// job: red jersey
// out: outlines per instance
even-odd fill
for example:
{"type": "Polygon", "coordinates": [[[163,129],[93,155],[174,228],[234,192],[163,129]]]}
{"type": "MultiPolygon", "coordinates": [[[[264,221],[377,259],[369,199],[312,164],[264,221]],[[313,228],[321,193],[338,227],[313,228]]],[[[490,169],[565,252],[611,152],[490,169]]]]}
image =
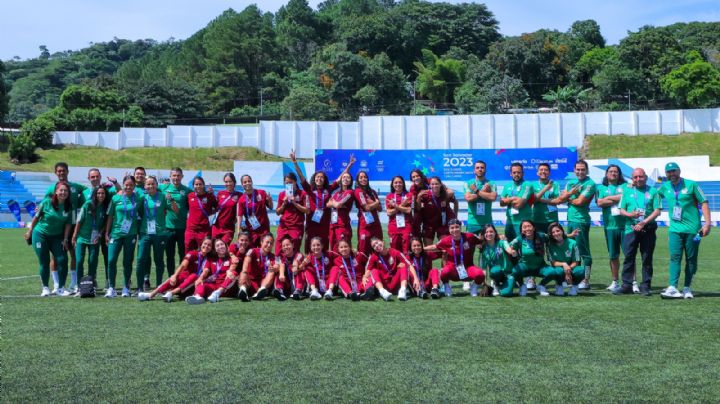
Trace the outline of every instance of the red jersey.
{"type": "Polygon", "coordinates": [[[436,227],[445,226],[450,219],[456,218],[456,215],[450,206],[449,201],[440,199],[440,198],[433,195],[431,191],[427,191],[420,199],[421,204],[420,208],[422,217],[424,223],[436,227]]]}
{"type": "Polygon", "coordinates": [[[188,230],[201,232],[210,230],[209,216],[215,213],[217,208],[217,200],[212,193],[205,193],[200,196],[193,192],[188,195],[188,208],[189,210],[186,227],[188,230]]]}
{"type": "Polygon", "coordinates": [[[269,230],[269,220],[267,210],[267,200],[272,198],[263,190],[254,189],[252,193],[246,193],[241,196],[238,203],[238,217],[243,217],[245,221],[244,225],[246,229],[251,231],[264,230],[269,230]],[[250,218],[253,215],[258,221],[260,226],[253,230],[250,218]]]}
{"type": "MultiPolygon", "coordinates": [[[[287,228],[303,228],[305,220],[305,214],[301,212],[291,203],[286,201],[286,191],[281,191],[278,198],[278,206],[284,205],[284,209],[280,221],[280,226],[287,228]]],[[[310,206],[306,192],[298,189],[293,193],[293,200],[298,204],[309,208],[310,206]]]]}
{"type": "Polygon", "coordinates": [[[308,197],[310,204],[310,211],[307,216],[307,225],[320,225],[326,229],[330,222],[330,216],[329,209],[327,209],[327,202],[330,200],[331,194],[334,190],[338,188],[338,182],[334,181],[325,189],[317,189],[313,190],[309,183],[303,180],[301,184],[308,197]],[[322,209],[322,215],[319,222],[313,219],[316,210],[322,209]]]}
{"type": "Polygon", "coordinates": [[[186,271],[191,274],[196,273],[194,274],[200,275],[207,259],[207,258],[201,255],[199,251],[195,250],[186,253],[183,259],[188,261],[188,264],[185,270],[186,271]]]}
{"type": "Polygon", "coordinates": [[[343,206],[335,209],[337,212],[337,223],[331,223],[331,227],[351,227],[351,221],[350,214],[352,207],[352,203],[354,200],[354,194],[353,190],[349,189],[343,191],[341,190],[332,195],[332,199],[343,206]]]}
{"type": "Polygon", "coordinates": [[[316,277],[316,279],[327,279],[327,277],[330,273],[330,269],[335,258],[338,254],[332,251],[328,251],[323,253],[321,257],[315,257],[314,254],[309,254],[307,257],[309,262],[305,266],[302,270],[311,271],[316,277]]]}
{"type": "Polygon", "coordinates": [[[378,195],[374,190],[370,189],[368,193],[360,188],[355,188],[354,193],[355,201],[358,208],[358,217],[360,226],[364,227],[371,226],[380,226],[378,211],[374,210],[370,212],[366,212],[363,206],[378,200],[378,195]],[[372,216],[373,220],[369,223],[365,213],[368,213],[372,216]]]}
{"type": "Polygon", "coordinates": [[[422,271],[423,274],[427,274],[432,267],[432,262],[442,257],[443,253],[433,252],[425,252],[423,256],[417,257],[413,254],[408,254],[406,258],[414,267],[418,271],[422,271]]]}
{"type": "Polygon", "coordinates": [[[253,248],[247,252],[246,256],[251,258],[250,265],[248,269],[248,275],[250,279],[259,282],[265,277],[275,263],[276,261],[275,255],[271,252],[267,254],[263,254],[261,248],[253,248]]]}
{"type": "Polygon", "coordinates": [[[406,267],[412,265],[401,252],[392,248],[388,248],[387,254],[383,255],[374,251],[368,259],[366,266],[367,270],[375,269],[391,275],[395,273],[399,265],[403,263],[406,267]]]}
{"type": "Polygon", "coordinates": [[[436,245],[436,247],[446,253],[445,262],[450,263],[458,264],[462,261],[466,268],[474,265],[473,261],[475,253],[475,249],[481,242],[476,236],[471,233],[461,233],[461,237],[459,241],[454,241],[451,235],[443,237],[436,245]]]}
{"type": "Polygon", "coordinates": [[[242,193],[234,191],[229,193],[226,189],[218,192],[217,197],[217,217],[213,227],[226,230],[235,230],[237,219],[237,204],[242,194],[242,193]]]}
{"type": "Polygon", "coordinates": [[[352,280],[353,273],[355,276],[356,282],[360,283],[364,274],[368,259],[366,255],[360,252],[356,254],[352,254],[347,258],[343,258],[340,254],[336,254],[332,262],[333,266],[339,268],[342,273],[349,276],[352,280]]]}
{"type": "Polygon", "coordinates": [[[235,243],[230,244],[229,249],[230,254],[234,255],[240,259],[241,261],[246,254],[246,251],[240,251],[240,248],[239,243],[235,242],[235,243]]]}
{"type": "Polygon", "coordinates": [[[231,265],[231,260],[230,256],[219,258],[211,259],[207,260],[204,265],[204,269],[208,269],[210,272],[206,279],[205,277],[205,282],[213,282],[217,283],[225,279],[228,271],[231,265]]]}
{"type": "MultiPolygon", "coordinates": [[[[395,215],[389,216],[388,229],[388,234],[393,234],[409,232],[411,228],[412,219],[412,215],[403,213],[397,210],[395,215]],[[397,221],[398,215],[401,215],[404,220],[403,226],[398,228],[397,221]]],[[[385,205],[387,210],[390,206],[389,202],[393,201],[396,206],[412,207],[414,198],[411,193],[406,193],[398,194],[393,192],[386,195],[385,205]]]]}

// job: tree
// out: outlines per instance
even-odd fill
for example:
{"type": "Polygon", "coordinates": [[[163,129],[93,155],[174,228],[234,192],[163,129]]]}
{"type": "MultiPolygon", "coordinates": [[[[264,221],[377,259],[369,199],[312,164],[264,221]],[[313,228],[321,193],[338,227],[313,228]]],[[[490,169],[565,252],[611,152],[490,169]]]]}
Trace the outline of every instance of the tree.
{"type": "Polygon", "coordinates": [[[531,106],[531,102],[521,80],[502,73],[485,61],[478,61],[474,58],[470,58],[466,82],[456,90],[455,98],[457,107],[461,113],[500,113],[507,109],[531,106]]]}
{"type": "Polygon", "coordinates": [[[707,62],[703,60],[701,55],[697,51],[692,51],[687,56],[687,63],[673,70],[669,73],[660,79],[662,91],[680,107],[701,108],[712,108],[720,106],[720,71],[707,62]]]}
{"type": "Polygon", "coordinates": [[[437,103],[454,103],[454,97],[455,89],[461,85],[465,80],[466,66],[463,61],[449,58],[444,59],[437,57],[431,50],[423,49],[423,61],[415,62],[417,74],[417,91],[431,100],[437,103]]]}
{"type": "Polygon", "coordinates": [[[559,87],[555,90],[551,90],[542,96],[545,101],[552,102],[554,107],[558,109],[559,112],[572,112],[578,109],[579,100],[584,98],[586,93],[591,89],[583,89],[570,85],[562,87],[559,87]]]}
{"type": "Polygon", "coordinates": [[[328,31],[328,27],[323,25],[314,12],[309,6],[307,0],[291,0],[279,9],[276,16],[277,41],[286,54],[290,61],[290,65],[297,70],[303,70],[309,67],[314,53],[325,41],[323,33],[328,31]]]}
{"type": "Polygon", "coordinates": [[[5,75],[5,67],[1,60],[0,62],[0,123],[5,122],[5,118],[8,112],[8,101],[4,75],[5,75]]]}
{"type": "Polygon", "coordinates": [[[25,134],[33,141],[33,145],[42,148],[48,148],[52,145],[53,133],[56,129],[54,122],[46,117],[41,116],[39,117],[25,122],[21,127],[21,133],[25,134]]]}

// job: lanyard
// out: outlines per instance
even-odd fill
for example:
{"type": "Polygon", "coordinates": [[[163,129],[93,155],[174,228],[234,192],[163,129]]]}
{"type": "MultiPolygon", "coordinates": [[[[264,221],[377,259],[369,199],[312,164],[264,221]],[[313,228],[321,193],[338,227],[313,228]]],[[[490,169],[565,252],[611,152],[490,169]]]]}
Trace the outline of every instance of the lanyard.
{"type": "Polygon", "coordinates": [[[236,195],[235,191],[231,193],[229,193],[227,198],[220,203],[217,210],[219,211],[222,210],[223,206],[225,206],[226,205],[228,201],[232,200],[232,197],[236,195]]]}
{"type": "Polygon", "coordinates": [[[282,258],[284,264],[286,269],[286,273],[287,273],[290,279],[290,284],[293,285],[295,284],[292,269],[292,265],[295,258],[295,257],[290,258],[284,255],[279,256],[282,258]]]}
{"type": "Polygon", "coordinates": [[[438,202],[434,194],[431,190],[430,193],[430,194],[432,198],[434,205],[439,209],[441,208],[440,204],[438,202]]]}
{"type": "Polygon", "coordinates": [[[215,262],[216,269],[214,275],[218,275],[222,269],[224,264],[224,260],[221,258],[220,257],[216,263],[215,262]]]}
{"type": "Polygon", "coordinates": [[[207,260],[207,257],[205,257],[199,254],[198,256],[197,269],[196,273],[198,276],[202,273],[205,261],[207,260]]]}
{"type": "Polygon", "coordinates": [[[682,189],[684,184],[684,180],[682,179],[681,179],[678,184],[679,186],[677,189],[676,186],[671,183],[671,185],[673,189],[675,197],[675,205],[678,206],[679,204],[679,194],[682,189]]]}
{"type": "Polygon", "coordinates": [[[133,194],[130,199],[131,203],[131,207],[128,211],[127,204],[127,199],[125,195],[123,195],[123,206],[124,214],[127,219],[131,219],[133,214],[129,214],[130,211],[134,211],[135,209],[135,198],[134,194],[133,194]]]}
{"type": "Polygon", "coordinates": [[[520,184],[514,184],[513,188],[512,186],[511,196],[515,196],[518,195],[522,186],[522,182],[518,183],[520,184]]]}
{"type": "Polygon", "coordinates": [[[315,197],[316,201],[316,209],[324,209],[325,199],[325,191],[323,190],[318,190],[316,193],[315,197]]]}
{"type": "Polygon", "coordinates": [[[464,266],[464,256],[463,247],[464,243],[462,233],[460,237],[459,254],[455,252],[455,244],[456,244],[454,239],[452,239],[452,246],[454,262],[456,267],[458,266],[458,255],[460,255],[460,261],[464,266]]]}
{"type": "Polygon", "coordinates": [[[377,255],[381,263],[385,269],[388,274],[392,274],[392,273],[389,268],[389,267],[382,256],[381,253],[378,253],[377,255]]]}
{"type": "Polygon", "coordinates": [[[393,201],[394,201],[396,205],[400,205],[402,202],[406,194],[407,193],[403,192],[400,194],[394,193],[393,196],[393,201]],[[400,198],[399,202],[398,200],[398,195],[400,198]]]}
{"type": "Polygon", "coordinates": [[[351,283],[353,291],[356,291],[356,283],[357,279],[355,267],[352,264],[352,256],[350,260],[351,261],[349,266],[347,263],[344,257],[341,257],[344,268],[345,266],[346,273],[351,283]],[[350,267],[352,270],[352,276],[351,278],[350,271],[350,267]]]}
{"type": "Polygon", "coordinates": [[[484,256],[488,262],[487,263],[488,267],[493,267],[496,262],[499,255],[499,247],[494,245],[492,246],[488,245],[484,248],[485,252],[484,256]],[[489,254],[492,252],[492,255],[489,254]]]}
{"type": "Polygon", "coordinates": [[[158,195],[157,192],[155,197],[153,197],[148,194],[148,196],[152,201],[152,215],[150,215],[150,213],[148,209],[148,203],[147,199],[144,207],[146,215],[147,218],[152,220],[157,217],[156,216],[156,204],[158,195]]]}
{"type": "Polygon", "coordinates": [[[254,191],[250,194],[245,194],[246,198],[245,204],[246,206],[246,216],[255,216],[255,211],[256,205],[254,202],[254,191]],[[252,212],[250,213],[247,212],[252,212]]]}
{"type": "Polygon", "coordinates": [[[420,257],[420,261],[418,265],[418,262],[417,257],[413,257],[414,265],[421,285],[422,287],[423,281],[424,261],[424,257],[420,257]]]}
{"type": "Polygon", "coordinates": [[[259,249],[260,259],[264,269],[264,276],[266,276],[268,274],[269,270],[268,265],[269,267],[269,259],[267,256],[263,256],[262,251],[263,250],[259,249]]]}
{"type": "Polygon", "coordinates": [[[316,272],[316,274],[319,280],[324,281],[325,279],[325,270],[324,255],[321,255],[322,273],[322,278],[320,278],[320,274],[318,266],[317,257],[314,256],[314,265],[316,272]]]}
{"type": "Polygon", "coordinates": [[[199,196],[196,192],[196,197],[197,203],[200,209],[207,219],[208,216],[209,218],[209,215],[205,209],[201,200],[200,195],[199,196]]]}

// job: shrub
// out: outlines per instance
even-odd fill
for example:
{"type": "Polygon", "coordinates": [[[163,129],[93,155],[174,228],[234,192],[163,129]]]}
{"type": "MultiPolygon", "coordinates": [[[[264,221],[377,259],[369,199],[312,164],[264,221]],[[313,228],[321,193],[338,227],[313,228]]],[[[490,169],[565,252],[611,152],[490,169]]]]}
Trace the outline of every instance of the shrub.
{"type": "Polygon", "coordinates": [[[36,147],[47,148],[52,147],[53,133],[56,129],[55,124],[52,120],[42,116],[41,116],[34,119],[24,122],[21,127],[21,133],[28,134],[33,141],[36,147]]]}
{"type": "Polygon", "coordinates": [[[8,150],[9,157],[14,163],[19,164],[29,163],[35,160],[35,153],[36,144],[29,132],[24,132],[11,138],[8,150]]]}

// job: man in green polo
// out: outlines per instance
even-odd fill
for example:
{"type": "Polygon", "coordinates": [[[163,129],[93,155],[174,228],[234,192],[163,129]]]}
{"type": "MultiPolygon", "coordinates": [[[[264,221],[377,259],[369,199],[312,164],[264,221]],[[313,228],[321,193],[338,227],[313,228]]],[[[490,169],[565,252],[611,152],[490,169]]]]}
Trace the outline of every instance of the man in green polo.
{"type": "Polygon", "coordinates": [[[697,261],[700,239],[710,234],[711,224],[711,216],[708,202],[698,184],[694,181],[682,178],[679,166],[674,162],[666,163],[665,170],[667,179],[658,192],[666,201],[670,224],[669,229],[669,251],[670,255],[669,276],[669,287],[660,294],[662,298],[676,299],[681,298],[690,299],[694,297],[690,288],[693,277],[697,270],[697,261]],[[682,292],[677,289],[680,275],[683,251],[686,257],[686,261],[684,285],[682,292]],[[701,206],[702,213],[705,223],[701,224],[698,206],[701,206]]]}
{"type": "Polygon", "coordinates": [[[532,209],[528,202],[533,192],[532,184],[524,180],[524,170],[522,164],[516,162],[511,164],[511,171],[512,183],[505,185],[500,198],[500,206],[506,207],[506,219],[505,236],[509,242],[520,236],[520,225],[523,220],[530,220],[532,215],[532,209]]]}

